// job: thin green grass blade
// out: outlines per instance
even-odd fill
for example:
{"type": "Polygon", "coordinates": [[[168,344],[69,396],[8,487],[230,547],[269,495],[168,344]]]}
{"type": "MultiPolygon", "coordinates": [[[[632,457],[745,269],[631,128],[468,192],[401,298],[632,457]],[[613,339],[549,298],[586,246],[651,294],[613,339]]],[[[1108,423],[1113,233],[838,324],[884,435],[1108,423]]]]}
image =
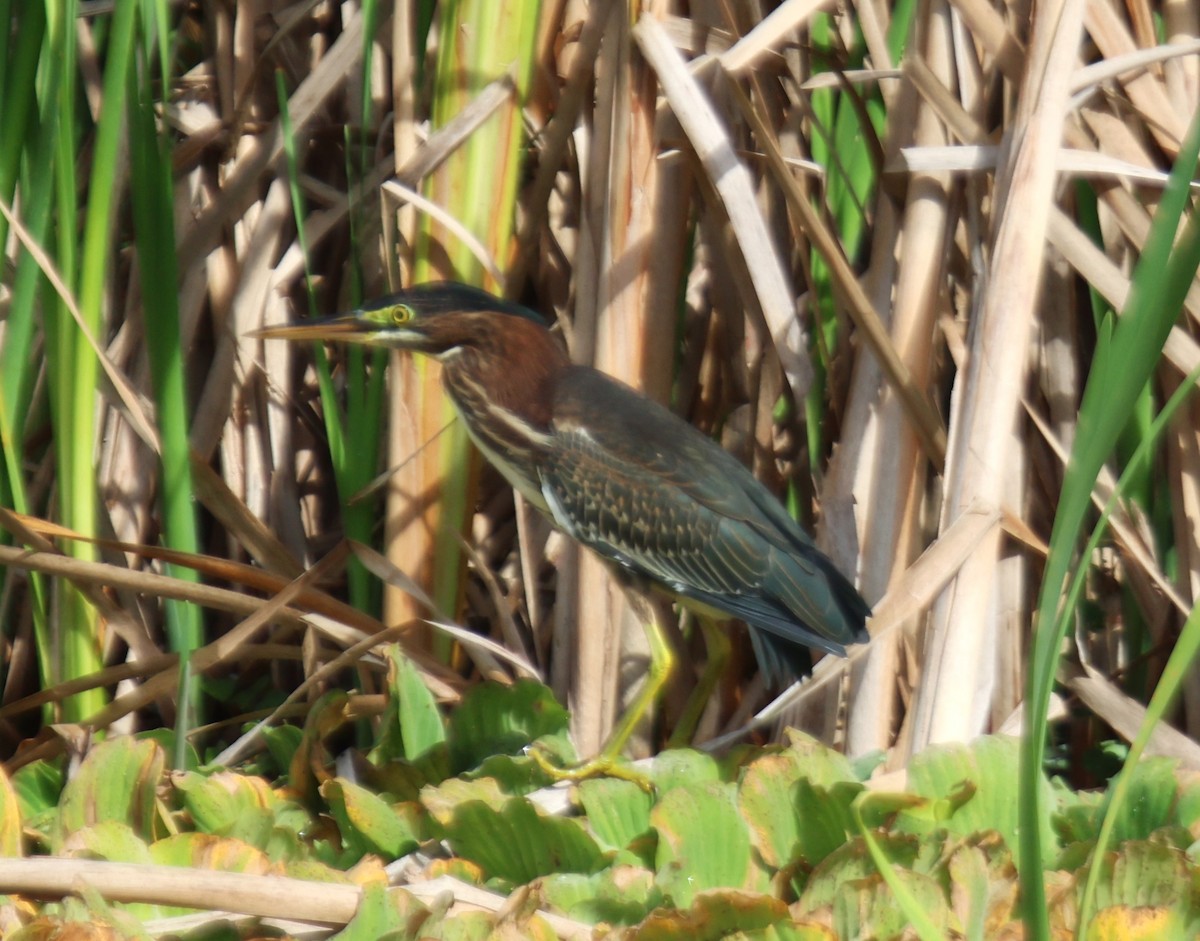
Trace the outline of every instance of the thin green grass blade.
{"type": "MultiPolygon", "coordinates": [[[[354,458],[342,461],[335,469],[342,500],[343,521],[348,535],[365,543],[371,542],[380,515],[378,499],[361,497],[378,470],[386,418],[384,411],[384,367],[387,357],[382,351],[353,347],[346,351],[347,384],[345,452],[354,458]]],[[[347,178],[351,188],[361,190],[368,173],[371,152],[372,76],[376,38],[382,11],[378,0],[366,0],[362,6],[364,24],[356,136],[346,128],[347,178]]],[[[381,588],[356,557],[348,564],[347,575],[351,602],[363,610],[378,611],[381,605],[381,588]]],[[[350,214],[351,262],[351,303],[356,305],[362,301],[361,234],[365,229],[360,220],[369,200],[361,197],[350,214]]]]}
{"type": "MultiPolygon", "coordinates": [[[[85,231],[83,246],[77,242],[79,227],[79,183],[76,173],[77,143],[75,19],[78,5],[72,1],[46,7],[53,66],[59,71],[56,92],[57,115],[54,148],[56,262],[67,285],[78,283],[89,298],[80,304],[85,322],[99,335],[116,151],[122,117],[125,80],[135,10],[129,3],[116,10],[108,48],[109,55],[104,92],[113,91],[93,151],[91,191],[100,189],[84,221],[85,231]]],[[[60,517],[66,526],[86,536],[96,535],[98,505],[94,478],[95,414],[98,363],[63,302],[47,289],[45,293],[47,352],[52,419],[55,431],[60,517]]],[[[56,654],[51,677],[55,682],[95,672],[101,666],[97,620],[94,610],[71,585],[57,582],[59,635],[52,640],[56,654]]],[[[80,721],[104,705],[103,691],[93,690],[65,700],[62,715],[66,721],[80,721]]],[[[91,561],[99,556],[94,546],[78,540],[68,547],[74,556],[91,561]]]]}
{"type": "MultiPolygon", "coordinates": [[[[383,351],[354,347],[348,351],[349,392],[347,399],[347,419],[348,453],[356,457],[338,469],[345,525],[352,537],[366,543],[370,543],[380,514],[378,498],[362,499],[361,494],[369,485],[379,466],[386,419],[384,408],[384,380],[386,356],[383,351]]],[[[347,154],[358,154],[358,162],[347,160],[348,179],[353,188],[362,189],[369,170],[369,155],[371,151],[372,77],[375,42],[382,11],[378,0],[365,0],[362,6],[364,25],[358,125],[361,131],[355,147],[347,147],[347,154]]],[[[352,602],[364,610],[378,611],[381,606],[381,588],[358,559],[353,557],[348,566],[347,575],[352,602]]],[[[351,239],[353,258],[353,303],[360,303],[363,280],[359,263],[362,226],[359,222],[368,200],[357,200],[356,209],[351,214],[351,239]]]]}
{"type": "MultiPolygon", "coordinates": [[[[1190,614],[1148,705],[1145,718],[1120,771],[1112,783],[1110,797],[1092,855],[1093,863],[1089,869],[1080,908],[1080,931],[1085,931],[1092,914],[1100,869],[1098,862],[1107,850],[1120,809],[1127,797],[1132,771],[1140,759],[1155,727],[1175,702],[1200,647],[1200,607],[1195,607],[1190,614]]],[[[1171,258],[1164,278],[1169,298],[1178,298],[1180,304],[1200,264],[1200,217],[1193,215],[1189,220],[1185,232],[1171,258]]],[[[1192,391],[1200,373],[1199,367],[1185,379],[1149,430],[1124,476],[1140,475],[1149,461],[1150,445],[1165,429],[1170,417],[1192,391]]],[[[1077,595],[1082,589],[1083,575],[1082,571],[1076,575],[1077,595]]],[[[1065,633],[1068,624],[1062,623],[1058,629],[1065,633]]],[[[1096,534],[1089,549],[1100,541],[1096,534]]]]}
{"type": "MultiPolygon", "coordinates": [[[[75,169],[75,78],[76,52],[73,28],[77,5],[71,0],[60,5],[47,4],[47,65],[41,72],[41,99],[46,103],[42,121],[44,149],[40,156],[46,161],[31,169],[32,190],[44,179],[48,192],[41,194],[49,217],[52,213],[54,227],[44,229],[57,235],[51,250],[65,284],[74,284],[77,268],[78,187],[75,169]]],[[[37,263],[26,253],[18,270],[18,288],[25,273],[30,273],[29,288],[42,294],[51,425],[56,429],[64,429],[63,438],[68,437],[72,352],[70,341],[74,328],[65,304],[55,295],[37,269],[37,263]]],[[[51,633],[48,628],[38,654],[43,659],[43,683],[49,686],[72,674],[64,648],[71,640],[51,633]]],[[[56,581],[53,586],[58,605],[60,624],[76,623],[73,614],[85,608],[82,598],[68,585],[56,581]]],[[[66,701],[58,718],[81,719],[104,703],[98,698],[83,703],[77,698],[66,701]]],[[[68,485],[63,475],[69,459],[60,443],[55,457],[59,473],[59,513],[67,501],[65,491],[68,485]]]]}
{"type": "MultiPolygon", "coordinates": [[[[305,274],[305,286],[309,315],[314,318],[320,315],[314,288],[304,219],[306,214],[303,198],[299,185],[298,160],[284,73],[276,70],[276,85],[284,152],[288,170],[289,190],[305,274]]],[[[344,465],[346,452],[345,423],[335,390],[323,343],[313,343],[313,349],[317,369],[319,393],[321,397],[332,461],[335,469],[344,465]]]]}
{"type": "MultiPolygon", "coordinates": [[[[1121,586],[1125,641],[1129,659],[1125,682],[1126,691],[1140,699],[1145,699],[1149,692],[1146,685],[1150,661],[1147,656],[1151,639],[1148,635],[1144,618],[1128,583],[1121,586]]],[[[1147,464],[1137,479],[1130,480],[1124,496],[1138,505],[1150,521],[1161,557],[1169,561],[1172,525],[1171,488],[1152,486],[1152,465],[1147,464]]],[[[1118,464],[1127,465],[1145,437],[1152,422],[1157,401],[1153,382],[1148,382],[1138,399],[1131,418],[1119,437],[1116,451],[1118,464]]],[[[1076,214],[1081,230],[1088,234],[1097,247],[1104,249],[1096,192],[1087,181],[1080,180],[1074,185],[1076,214]]],[[[1116,315],[1110,303],[1094,286],[1088,285],[1094,326],[1099,330],[1105,319],[1116,315]]]]}
{"type": "Polygon", "coordinates": [[[1108,801],[1092,855],[1079,911],[1079,936],[1084,936],[1092,919],[1101,868],[1100,862],[1112,841],[1113,829],[1123,806],[1127,801],[1132,774],[1142,756],[1156,726],[1173,706],[1194,663],[1200,647],[1200,605],[1192,609],[1146,709],[1146,715],[1133,742],[1122,769],[1113,780],[1108,801]]]}
{"type": "MultiPolygon", "coordinates": [[[[368,370],[361,349],[353,347],[347,350],[347,391],[344,418],[323,344],[315,343],[313,347],[326,430],[345,532],[349,538],[369,544],[377,515],[374,500],[354,501],[355,496],[365,488],[376,472],[383,420],[380,406],[372,412],[367,405],[371,395],[364,396],[364,389],[381,384],[381,355],[373,351],[369,354],[373,366],[368,370]]],[[[305,226],[307,213],[299,182],[299,157],[288,107],[288,95],[283,71],[276,71],[276,87],[291,201],[305,270],[305,284],[310,316],[319,314],[313,283],[305,226]]],[[[376,591],[368,572],[357,559],[351,559],[346,568],[350,602],[356,609],[366,612],[377,610],[376,591]]],[[[379,401],[382,393],[376,393],[372,399],[379,401]]]]}
{"type": "MultiPolygon", "coordinates": [[[[79,270],[79,308],[83,321],[94,337],[103,336],[104,307],[114,226],[115,179],[118,175],[118,158],[138,7],[128,2],[116,5],[108,30],[103,87],[103,103],[96,128],[79,270]]],[[[97,440],[96,405],[100,363],[84,335],[72,323],[63,333],[69,347],[70,374],[59,377],[65,396],[68,425],[55,428],[60,451],[63,520],[69,527],[89,538],[98,535],[99,504],[95,478],[96,469],[93,455],[97,440]]],[[[72,615],[62,623],[69,634],[63,640],[64,678],[72,678],[92,672],[101,667],[99,625],[94,609],[72,588],[65,599],[72,615]]],[[[98,550],[82,541],[72,545],[72,554],[89,559],[98,559],[98,550]]],[[[88,697],[98,709],[103,701],[103,692],[95,689],[88,697]]]]}
{"type": "Polygon", "coordinates": [[[868,808],[873,804],[887,804],[891,799],[891,795],[879,795],[863,792],[851,804],[851,814],[860,835],[877,870],[894,895],[897,905],[904,914],[921,941],[937,941],[945,936],[926,914],[915,897],[907,888],[876,838],[872,828],[868,826],[864,817],[864,808],[868,808]]]}
{"type": "Polygon", "coordinates": [[[1200,151],[1200,117],[1195,116],[1159,206],[1134,277],[1125,313],[1115,324],[1110,318],[1098,333],[1097,348],[1081,404],[1077,432],[1054,523],[1038,608],[1026,703],[1026,732],[1022,747],[1019,794],[1022,837],[1019,858],[1026,927],[1030,939],[1049,938],[1039,822],[1046,812],[1036,782],[1042,766],[1048,727],[1047,714],[1067,619],[1060,616],[1066,579],[1080,529],[1090,506],[1092,488],[1103,464],[1109,458],[1145,384],[1156,367],[1164,343],[1177,318],[1188,281],[1183,278],[1189,261],[1183,250],[1172,255],[1172,245],[1182,217],[1189,204],[1189,189],[1200,151]]]}
{"type": "MultiPolygon", "coordinates": [[[[49,226],[55,183],[53,156],[58,118],[58,84],[62,72],[54,68],[38,69],[43,62],[55,62],[43,5],[27,3],[18,9],[9,44],[17,47],[6,63],[4,88],[0,95],[0,159],[4,165],[3,197],[10,207],[17,189],[17,174],[23,159],[25,168],[20,180],[23,225],[35,241],[44,245],[49,226]]],[[[29,456],[25,451],[26,429],[40,357],[34,355],[39,317],[37,303],[42,274],[33,256],[23,250],[18,255],[0,351],[0,452],[4,464],[0,477],[0,499],[20,512],[29,512],[24,476],[29,456]]],[[[54,649],[47,622],[48,588],[44,575],[30,572],[33,627],[39,672],[45,685],[55,673],[54,649]]],[[[8,240],[7,219],[0,222],[3,240],[8,240]]]]}
{"type": "MultiPolygon", "coordinates": [[[[6,53],[0,60],[0,197],[8,207],[13,205],[22,155],[35,137],[33,120],[37,114],[36,78],[39,61],[45,49],[45,9],[40,3],[25,5],[14,11],[7,1],[0,4],[0,22],[11,23],[6,53]]],[[[36,364],[31,352],[35,331],[31,292],[27,289],[20,307],[14,295],[5,322],[3,347],[0,351],[0,436],[4,449],[4,461],[0,468],[0,504],[18,507],[18,499],[24,505],[23,471],[24,403],[28,402],[36,364]]],[[[8,220],[0,216],[0,244],[8,244],[8,220]]],[[[43,233],[47,213],[43,210],[38,234],[43,233]]],[[[43,185],[50,182],[42,173],[43,185]]],[[[48,208],[48,200],[40,206],[48,208]]]]}
{"type": "MultiPolygon", "coordinates": [[[[886,111],[878,89],[856,101],[856,89],[818,89],[811,94],[812,132],[809,143],[814,160],[828,169],[824,203],[834,220],[845,255],[853,261],[858,255],[867,231],[867,206],[876,187],[879,170],[872,155],[874,148],[864,144],[865,135],[882,136],[886,131],[886,111]]],[[[827,265],[815,251],[809,261],[813,302],[814,380],[804,403],[808,453],[814,457],[825,453],[826,374],[830,351],[836,350],[839,329],[838,310],[827,265]]],[[[886,41],[894,62],[898,61],[907,45],[915,11],[915,0],[904,0],[893,8],[886,41]]],[[[813,19],[809,29],[816,54],[830,64],[837,62],[842,47],[830,15],[819,12],[813,19]]],[[[849,53],[851,59],[844,68],[860,67],[863,53],[861,40],[849,53]]],[[[812,476],[819,477],[815,465],[812,476]]]]}
{"type": "MultiPolygon", "coordinates": [[[[46,24],[45,10],[42,4],[35,3],[22,5],[14,12],[5,0],[0,5],[0,22],[11,24],[6,54],[0,57],[0,148],[0,196],[10,207],[13,202],[21,156],[25,148],[32,119],[37,112],[36,75],[42,53],[46,24]]],[[[8,222],[0,216],[0,245],[7,244],[8,222]]]]}
{"type": "MultiPolygon", "coordinates": [[[[5,55],[0,57],[0,102],[8,103],[5,95],[10,89],[8,77],[10,62],[14,57],[12,48],[15,38],[18,34],[16,29],[11,28],[15,25],[14,11],[11,0],[0,0],[0,22],[10,24],[8,35],[8,42],[5,48],[5,55]]],[[[36,58],[41,46],[41,36],[38,35],[28,51],[36,58]]],[[[0,142],[0,151],[4,150],[4,144],[0,142]]]]}
{"type": "Polygon", "coordinates": [[[159,67],[159,80],[164,99],[168,89],[172,88],[173,37],[170,26],[171,21],[168,0],[143,0],[142,9],[143,26],[142,31],[143,46],[147,59],[156,60],[159,67]]]}
{"type": "MultiPolygon", "coordinates": [[[[163,35],[148,29],[144,29],[141,66],[129,74],[129,142],[134,184],[131,193],[143,309],[144,330],[161,447],[163,541],[169,547],[193,554],[201,551],[191,470],[189,433],[190,425],[177,293],[179,278],[175,239],[173,192],[169,139],[158,126],[151,54],[164,62],[170,54],[163,35]]],[[[181,656],[181,664],[175,766],[181,768],[190,726],[201,721],[199,688],[190,688],[190,672],[182,668],[192,651],[204,644],[200,611],[193,605],[177,600],[165,601],[167,635],[170,649],[181,656]]],[[[168,564],[165,569],[170,576],[194,582],[201,580],[194,569],[168,564]]],[[[171,87],[168,80],[159,86],[166,91],[171,87]]],[[[152,11],[152,5],[145,3],[142,10],[152,11]]]]}
{"type": "Polygon", "coordinates": [[[1200,377],[1200,366],[1185,378],[1159,414],[1155,417],[1141,443],[1130,459],[1078,559],[1056,627],[1064,636],[1069,629],[1076,606],[1083,595],[1089,568],[1089,561],[1107,530],[1108,523],[1119,499],[1125,498],[1129,481],[1144,472],[1151,463],[1155,448],[1170,419],[1186,401],[1200,377]]]}

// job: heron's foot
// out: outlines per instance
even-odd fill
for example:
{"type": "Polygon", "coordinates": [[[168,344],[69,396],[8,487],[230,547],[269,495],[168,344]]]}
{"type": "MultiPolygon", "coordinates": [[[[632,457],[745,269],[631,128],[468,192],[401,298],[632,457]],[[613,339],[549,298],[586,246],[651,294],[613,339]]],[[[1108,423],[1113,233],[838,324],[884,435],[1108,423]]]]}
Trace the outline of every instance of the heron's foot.
{"type": "Polygon", "coordinates": [[[634,768],[620,756],[636,729],[655,703],[673,668],[673,659],[670,647],[657,624],[651,620],[644,625],[650,656],[650,663],[645,681],[613,731],[605,747],[596,757],[576,765],[565,767],[556,765],[549,756],[535,745],[529,749],[529,754],[547,776],[556,781],[578,781],[601,776],[614,777],[630,781],[648,791],[654,790],[649,777],[634,768]]]}
{"type": "Polygon", "coordinates": [[[571,765],[560,765],[555,762],[554,757],[535,744],[528,749],[528,754],[547,777],[556,782],[565,781],[576,782],[601,777],[611,777],[632,782],[648,792],[653,792],[654,785],[648,776],[631,765],[629,761],[616,754],[612,754],[606,749],[591,759],[571,765]]]}

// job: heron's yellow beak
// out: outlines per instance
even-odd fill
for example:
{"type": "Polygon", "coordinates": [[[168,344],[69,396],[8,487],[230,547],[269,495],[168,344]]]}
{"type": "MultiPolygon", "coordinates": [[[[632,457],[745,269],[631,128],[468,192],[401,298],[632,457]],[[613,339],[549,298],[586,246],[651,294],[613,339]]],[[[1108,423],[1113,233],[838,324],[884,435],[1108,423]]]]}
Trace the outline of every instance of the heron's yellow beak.
{"type": "Polygon", "coordinates": [[[347,342],[366,339],[370,336],[379,332],[380,327],[378,323],[362,318],[356,314],[349,314],[299,323],[283,324],[265,327],[247,332],[247,336],[264,339],[305,340],[317,341],[324,340],[333,340],[347,342]]]}

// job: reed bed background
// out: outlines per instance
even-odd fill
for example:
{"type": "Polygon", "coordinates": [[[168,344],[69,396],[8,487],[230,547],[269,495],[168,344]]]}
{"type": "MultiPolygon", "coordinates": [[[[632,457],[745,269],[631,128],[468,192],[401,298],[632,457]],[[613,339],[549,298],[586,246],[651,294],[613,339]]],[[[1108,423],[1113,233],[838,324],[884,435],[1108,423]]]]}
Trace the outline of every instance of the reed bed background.
{"type": "MultiPolygon", "coordinates": [[[[1027,758],[1094,784],[1115,771],[1108,742],[1133,739],[1170,656],[1194,652],[1193,598],[1200,585],[1200,410],[1189,394],[1198,366],[1194,195],[1200,97],[1200,13],[1193,4],[1113,2],[690,3],[479,2],[439,3],[42,3],[5,2],[9,52],[0,58],[0,194],[5,265],[0,285],[0,503],[4,688],[0,732],[10,768],[65,747],[49,722],[132,729],[175,723],[203,753],[225,740],[227,725],[273,712],[295,715],[334,678],[374,692],[377,675],[347,676],[341,651],[370,636],[401,637],[444,699],[477,677],[509,675],[512,666],[429,627],[426,619],[458,622],[493,637],[544,674],[571,711],[581,751],[594,750],[639,674],[638,627],[601,566],[545,527],[470,451],[427,362],[262,343],[247,332],[432,278],[464,279],[527,303],[555,319],[571,354],[643,389],[718,438],[779,493],[874,605],[873,642],[845,664],[828,662],[763,721],[807,728],[856,756],[883,749],[891,770],[931,743],[1029,729],[1027,758]],[[1110,526],[1085,543],[1106,504],[1110,526]]],[[[1176,662],[1154,705],[1186,735],[1147,739],[1199,768],[1200,676],[1176,662]]],[[[735,663],[700,730],[705,739],[742,726],[769,700],[738,637],[735,663]]],[[[703,661],[704,644],[686,619],[678,641],[703,661]]]]}

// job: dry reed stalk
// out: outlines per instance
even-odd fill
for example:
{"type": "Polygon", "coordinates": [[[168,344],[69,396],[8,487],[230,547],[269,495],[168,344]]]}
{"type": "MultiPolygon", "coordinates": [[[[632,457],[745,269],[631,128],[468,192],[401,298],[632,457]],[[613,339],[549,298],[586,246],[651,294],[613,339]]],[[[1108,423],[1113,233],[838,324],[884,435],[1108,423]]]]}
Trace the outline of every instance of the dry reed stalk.
{"type": "MultiPolygon", "coordinates": [[[[584,21],[604,37],[600,54],[562,67],[568,84],[540,92],[528,115],[539,136],[537,177],[524,189],[522,255],[513,269],[546,311],[560,312],[573,354],[667,399],[678,353],[677,405],[702,424],[726,426],[732,409],[747,403],[758,468],[778,477],[772,414],[778,358],[794,392],[805,388],[807,346],[795,315],[814,248],[834,266],[838,313],[856,334],[834,360],[848,378],[829,385],[833,453],[806,455],[821,481],[816,498],[822,541],[877,602],[877,644],[856,658],[845,738],[851,751],[961,737],[999,726],[1021,697],[1029,601],[1063,468],[1055,443],[1070,444],[1090,347],[1086,288],[1120,309],[1128,295],[1130,267],[1143,248],[1160,178],[1200,97],[1195,4],[1091,3],[1080,14],[1099,61],[1078,68],[1074,25],[1055,56],[1041,44],[1049,8],[964,0],[922,3],[917,39],[897,62],[888,50],[891,8],[865,0],[833,15],[834,30],[862,26],[867,68],[832,77],[833,87],[878,81],[886,109],[883,184],[870,200],[865,264],[839,244],[824,197],[829,177],[799,169],[817,137],[810,98],[817,87],[808,39],[815,3],[787,0],[757,22],[737,4],[695,4],[689,20],[662,2],[630,33],[629,7],[613,4],[608,18],[547,2],[538,59],[552,87],[554,54],[571,55],[575,33],[558,50],[555,31],[584,21]],[[1098,233],[1080,223],[1069,184],[1085,172],[1098,198],[1098,233]],[[950,397],[950,458],[943,477],[938,465],[946,429],[935,405],[950,397]],[[680,350],[678,285],[688,285],[683,333],[697,345],[680,350]],[[933,593],[948,586],[923,638],[933,593]],[[1147,28],[1160,13],[1169,48],[1147,28]],[[1046,285],[1038,292],[1035,273],[1049,263],[1046,285]]],[[[320,437],[295,416],[310,413],[311,377],[298,372],[289,346],[245,341],[245,330],[296,315],[289,303],[304,269],[283,172],[281,127],[269,73],[278,65],[295,81],[288,107],[297,132],[317,142],[302,157],[301,183],[313,209],[305,229],[326,301],[333,305],[347,260],[346,218],[357,195],[345,191],[339,128],[356,112],[363,23],[352,7],[308,7],[266,37],[247,8],[207,8],[209,58],[193,66],[162,115],[175,131],[182,325],[197,395],[193,429],[199,500],[219,523],[221,550],[291,577],[321,553],[337,520],[320,437]]],[[[523,600],[535,631],[552,619],[578,630],[583,647],[572,680],[566,685],[584,751],[599,743],[618,697],[619,604],[589,567],[577,576],[537,525],[521,519],[519,545],[513,550],[503,501],[483,501],[478,512],[500,586],[523,600]],[[551,611],[537,584],[545,557],[559,564],[559,593],[551,611]]],[[[1117,521],[1111,569],[1143,609],[1154,638],[1169,644],[1174,612],[1200,592],[1200,440],[1196,407],[1173,424],[1161,466],[1179,575],[1166,590],[1161,541],[1137,506],[1117,521]]],[[[113,264],[112,333],[103,339],[115,397],[105,390],[101,479],[114,498],[107,526],[128,543],[156,539],[155,491],[144,469],[155,433],[135,390],[143,390],[133,266],[113,264]]],[[[393,82],[374,86],[370,126],[393,114],[367,172],[368,198],[390,174],[414,188],[463,140],[421,147],[417,131],[424,105],[415,92],[414,4],[397,3],[388,49],[375,49],[393,82]]],[[[248,599],[127,571],[143,562],[111,549],[103,567],[72,567],[56,554],[35,554],[28,564],[121,591],[123,644],[151,657],[157,613],[134,599],[144,590],[246,614],[248,599]]],[[[1200,290],[1192,286],[1188,317],[1169,337],[1159,385],[1168,393],[1200,357],[1191,332],[1200,316],[1200,290]]],[[[389,435],[393,455],[416,453],[440,430],[441,419],[403,437],[413,392],[396,392],[389,435]]],[[[1117,616],[1083,641],[1091,663],[1124,667],[1117,616]]],[[[831,723],[830,664],[801,695],[814,728],[831,723]]],[[[388,542],[433,478],[395,485],[388,511],[388,542]]],[[[1185,729],[1200,731],[1200,675],[1185,693],[1185,729]]],[[[414,212],[387,206],[384,232],[413,233],[414,212]]],[[[394,544],[393,561],[412,576],[428,550],[394,544]]],[[[394,281],[404,242],[388,241],[383,261],[364,253],[394,281]]],[[[35,496],[51,484],[45,466],[28,481],[35,496]]],[[[566,658],[558,641],[547,646],[560,677],[566,658]]]]}
{"type": "MultiPolygon", "coordinates": [[[[862,549],[862,589],[866,598],[876,601],[908,569],[922,548],[930,465],[894,391],[879,384],[878,372],[862,360],[856,373],[865,381],[855,384],[848,412],[865,416],[865,438],[847,462],[845,453],[837,455],[831,467],[851,478],[841,486],[855,496],[862,549]],[[857,401],[874,406],[863,412],[857,401]]],[[[894,221],[903,234],[894,260],[891,242],[877,242],[880,267],[896,265],[896,271],[880,270],[879,282],[894,285],[890,306],[890,330],[899,358],[907,365],[918,388],[929,389],[933,383],[935,325],[947,299],[942,290],[947,274],[946,244],[950,241],[949,178],[943,173],[918,173],[908,177],[904,213],[894,221]]],[[[857,755],[888,746],[898,722],[900,652],[894,648],[905,636],[898,630],[873,643],[863,672],[856,676],[857,694],[848,718],[847,749],[857,755]]],[[[931,107],[916,98],[914,86],[905,82],[891,101],[895,128],[912,128],[911,139],[902,131],[889,137],[888,148],[893,153],[903,146],[942,146],[947,133],[931,107]]],[[[929,4],[922,24],[920,49],[909,49],[907,66],[919,61],[940,83],[953,83],[949,10],[941,4],[929,4]]]]}
{"type": "MultiPolygon", "coordinates": [[[[956,424],[947,465],[946,500],[942,510],[943,527],[970,507],[1022,506],[1024,477],[1016,425],[1044,255],[1044,242],[1067,101],[1067,83],[1081,31],[1082,3],[1067,2],[1038,9],[1033,26],[1033,41],[1009,138],[1008,157],[995,198],[1003,208],[992,249],[992,269],[978,312],[968,366],[956,391],[956,424]]],[[[917,752],[933,742],[967,740],[985,729],[994,679],[990,673],[999,639],[998,603],[1001,532],[997,528],[957,575],[951,589],[938,600],[925,657],[925,679],[918,696],[912,749],[917,752]]]]}
{"type": "MultiPolygon", "coordinates": [[[[598,366],[635,386],[643,385],[648,372],[640,352],[652,318],[641,301],[645,290],[648,231],[656,189],[653,140],[653,90],[647,104],[644,76],[640,81],[632,61],[628,18],[617,3],[606,21],[595,70],[596,98],[590,116],[592,133],[580,155],[581,210],[578,245],[572,272],[575,289],[572,359],[598,366]]],[[[558,617],[570,623],[575,652],[571,682],[572,732],[581,755],[592,755],[603,745],[633,683],[622,680],[623,653],[634,652],[634,663],[646,655],[636,640],[639,619],[604,565],[593,555],[572,546],[564,561],[576,571],[567,581],[575,593],[559,600],[558,617]]],[[[645,667],[633,667],[632,676],[644,676],[645,667]]]]}

